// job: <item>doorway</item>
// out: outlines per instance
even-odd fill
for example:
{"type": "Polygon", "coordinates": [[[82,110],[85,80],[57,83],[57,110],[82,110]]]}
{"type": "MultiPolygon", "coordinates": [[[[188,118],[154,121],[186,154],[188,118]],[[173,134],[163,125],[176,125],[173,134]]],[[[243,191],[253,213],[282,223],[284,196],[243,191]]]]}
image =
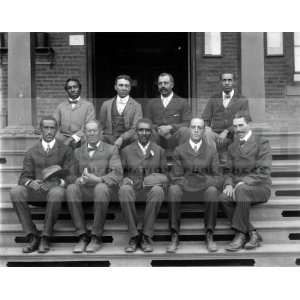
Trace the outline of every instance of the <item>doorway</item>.
{"type": "Polygon", "coordinates": [[[167,72],[173,75],[175,82],[174,92],[180,96],[187,98],[189,94],[189,37],[188,33],[133,33],[94,33],[93,40],[94,45],[93,70],[93,91],[95,102],[95,107],[98,114],[103,101],[115,96],[114,85],[114,80],[117,75],[124,74],[130,75],[133,80],[131,95],[133,98],[141,103],[144,109],[148,99],[158,96],[157,85],[157,76],[163,72],[167,72]]]}

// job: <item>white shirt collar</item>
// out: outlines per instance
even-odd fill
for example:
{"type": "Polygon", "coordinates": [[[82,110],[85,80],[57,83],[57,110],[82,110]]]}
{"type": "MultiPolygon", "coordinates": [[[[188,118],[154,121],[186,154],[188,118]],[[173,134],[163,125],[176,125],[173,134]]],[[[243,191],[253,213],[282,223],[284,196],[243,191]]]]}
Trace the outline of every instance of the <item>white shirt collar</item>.
{"type": "Polygon", "coordinates": [[[197,143],[193,142],[190,138],[189,142],[192,148],[192,149],[196,149],[194,148],[197,147],[197,151],[198,151],[202,144],[202,139],[197,143]]]}
{"type": "MultiPolygon", "coordinates": [[[[230,98],[231,100],[234,94],[234,89],[232,89],[232,90],[229,94],[230,96],[230,98]]],[[[225,95],[226,95],[224,91],[222,93],[223,99],[225,99],[225,95]]]]}
{"type": "Polygon", "coordinates": [[[78,98],[74,99],[69,98],[69,102],[70,102],[73,103],[71,102],[75,103],[76,101],[76,103],[80,101],[80,95],[78,98]]]}
{"type": "Polygon", "coordinates": [[[141,145],[139,141],[138,144],[144,155],[146,155],[147,150],[150,144],[150,142],[148,142],[144,147],[142,144],[141,145]]]}
{"type": "MultiPolygon", "coordinates": [[[[99,140],[97,144],[96,145],[97,149],[100,145],[101,141],[99,140]]],[[[92,148],[95,146],[91,146],[89,143],[87,144],[88,148],[92,148]]]]}
{"type": "Polygon", "coordinates": [[[129,95],[123,98],[119,97],[119,95],[117,95],[117,104],[127,104],[127,103],[129,99],[129,95]]]}
{"type": "Polygon", "coordinates": [[[48,145],[49,146],[51,150],[54,146],[56,141],[55,138],[50,142],[49,143],[47,142],[42,139],[42,145],[44,150],[46,151],[48,149],[48,145]]]}
{"type": "Polygon", "coordinates": [[[240,141],[244,141],[247,142],[249,138],[250,138],[252,134],[252,130],[248,130],[250,131],[243,137],[245,138],[240,139],[240,141]]]}

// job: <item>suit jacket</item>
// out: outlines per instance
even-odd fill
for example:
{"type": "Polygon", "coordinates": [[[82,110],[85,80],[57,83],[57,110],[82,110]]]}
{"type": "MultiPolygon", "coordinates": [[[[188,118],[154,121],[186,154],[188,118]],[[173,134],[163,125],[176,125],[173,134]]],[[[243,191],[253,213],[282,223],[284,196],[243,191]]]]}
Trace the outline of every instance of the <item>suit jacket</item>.
{"type": "Polygon", "coordinates": [[[103,142],[101,141],[100,145],[95,151],[92,157],[90,157],[88,151],[87,147],[87,143],[85,143],[79,148],[75,149],[75,162],[72,173],[75,175],[75,179],[81,176],[85,168],[87,168],[89,172],[94,174],[99,177],[102,177],[103,181],[109,186],[118,185],[122,179],[123,171],[120,158],[117,147],[103,142]]]}
{"type": "Polygon", "coordinates": [[[172,125],[171,133],[176,132],[179,128],[184,126],[188,126],[191,119],[191,112],[188,103],[186,99],[181,98],[174,93],[173,97],[166,108],[163,106],[161,98],[157,98],[149,100],[149,102],[146,108],[145,116],[151,120],[152,120],[155,129],[156,127],[163,125],[172,125]]]}
{"type": "MultiPolygon", "coordinates": [[[[124,120],[126,131],[120,136],[125,140],[129,139],[133,137],[135,133],[135,128],[137,121],[143,117],[141,105],[132,98],[130,96],[123,113],[124,115],[124,120]]],[[[104,130],[104,134],[111,135],[112,133],[112,118],[111,114],[113,101],[117,98],[115,97],[111,99],[104,102],[101,107],[100,112],[100,121],[104,130]]]]}
{"type": "Polygon", "coordinates": [[[219,133],[226,129],[233,133],[233,119],[235,114],[240,111],[249,111],[248,103],[248,99],[240,95],[235,91],[233,96],[229,103],[228,107],[226,109],[223,105],[223,99],[222,92],[215,95],[210,98],[203,112],[202,117],[204,120],[206,125],[212,127],[213,131],[219,133]]]}
{"type": "Polygon", "coordinates": [[[214,186],[221,189],[223,181],[220,170],[218,156],[216,149],[207,144],[203,138],[202,143],[197,153],[192,148],[189,141],[175,148],[173,156],[175,163],[171,171],[171,178],[174,183],[180,185],[185,191],[194,192],[206,190],[209,186],[214,186]]]}
{"type": "Polygon", "coordinates": [[[59,104],[55,111],[53,115],[57,121],[59,126],[59,129],[57,134],[57,138],[64,140],[66,136],[70,136],[74,134],[80,137],[84,137],[84,126],[87,122],[95,119],[95,112],[94,107],[92,103],[86,100],[81,98],[79,102],[78,102],[73,110],[72,107],[68,100],[65,101],[59,104]]]}
{"type": "Polygon", "coordinates": [[[229,184],[235,186],[239,182],[244,182],[249,185],[262,185],[271,186],[271,180],[270,176],[271,172],[272,158],[271,149],[268,140],[262,137],[255,135],[253,132],[252,134],[246,143],[242,146],[240,146],[239,139],[235,138],[234,142],[230,145],[228,149],[228,153],[227,166],[225,171],[226,175],[224,185],[229,184]]]}
{"type": "MultiPolygon", "coordinates": [[[[33,180],[38,179],[42,180],[42,171],[43,169],[52,165],[60,165],[64,170],[69,170],[74,163],[74,159],[72,150],[57,139],[53,147],[48,154],[44,150],[42,145],[41,140],[38,142],[26,152],[23,162],[23,169],[19,178],[18,184],[23,185],[29,180],[33,180]]],[[[71,175],[66,178],[67,183],[73,180],[71,175]]]]}
{"type": "Polygon", "coordinates": [[[122,163],[124,170],[124,177],[129,177],[133,182],[134,188],[138,190],[142,188],[143,181],[145,177],[153,173],[165,173],[167,169],[167,165],[166,161],[165,152],[160,146],[153,142],[150,142],[150,145],[148,146],[146,155],[143,154],[139,146],[137,141],[124,148],[121,152],[121,157],[122,163]]]}

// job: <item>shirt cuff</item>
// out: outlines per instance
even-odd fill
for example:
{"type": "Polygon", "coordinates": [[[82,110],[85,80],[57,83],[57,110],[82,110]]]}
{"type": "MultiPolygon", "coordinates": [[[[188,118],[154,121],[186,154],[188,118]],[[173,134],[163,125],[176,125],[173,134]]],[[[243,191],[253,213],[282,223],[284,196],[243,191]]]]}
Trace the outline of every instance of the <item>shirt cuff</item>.
{"type": "Polygon", "coordinates": [[[73,137],[72,138],[77,142],[78,142],[82,139],[80,137],[75,134],[71,136],[73,137]]]}
{"type": "Polygon", "coordinates": [[[60,186],[64,187],[66,183],[64,182],[66,181],[60,178],[60,186]]]}
{"type": "Polygon", "coordinates": [[[28,186],[31,182],[33,180],[30,179],[26,181],[24,185],[24,186],[28,186]]]}

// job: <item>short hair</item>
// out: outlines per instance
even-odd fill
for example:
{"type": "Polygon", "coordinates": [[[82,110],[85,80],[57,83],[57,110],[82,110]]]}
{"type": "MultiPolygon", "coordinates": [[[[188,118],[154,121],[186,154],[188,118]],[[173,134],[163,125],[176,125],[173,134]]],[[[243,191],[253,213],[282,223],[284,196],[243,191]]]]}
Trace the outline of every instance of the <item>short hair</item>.
{"type": "Polygon", "coordinates": [[[174,76],[173,78],[172,74],[164,72],[158,75],[158,79],[159,77],[168,76],[173,83],[174,83],[174,76]]]}
{"type": "Polygon", "coordinates": [[[132,80],[130,76],[125,74],[120,74],[122,75],[118,75],[115,79],[115,85],[117,84],[118,80],[123,79],[127,80],[130,84],[131,86],[132,84],[132,80]]]}
{"type": "Polygon", "coordinates": [[[245,120],[247,124],[252,121],[252,119],[248,111],[239,111],[241,112],[237,112],[234,116],[234,119],[240,118],[244,118],[244,120],[245,120]]]}
{"type": "Polygon", "coordinates": [[[43,116],[41,119],[39,125],[41,129],[43,125],[43,122],[46,120],[51,120],[55,122],[55,127],[58,128],[58,123],[57,121],[53,116],[49,115],[47,116],[43,116]]]}
{"type": "Polygon", "coordinates": [[[234,80],[235,80],[235,76],[236,77],[234,73],[235,72],[221,72],[219,75],[220,80],[222,80],[222,76],[225,74],[231,74],[232,75],[234,80]]]}
{"type": "Polygon", "coordinates": [[[205,128],[205,122],[203,118],[199,117],[195,116],[197,117],[192,117],[192,118],[189,123],[189,128],[191,126],[191,122],[195,119],[201,120],[203,123],[205,128]]]}
{"type": "Polygon", "coordinates": [[[139,124],[144,123],[149,124],[152,130],[152,124],[153,124],[151,120],[147,118],[142,118],[138,120],[135,127],[136,127],[136,129],[138,128],[139,124]]]}
{"type": "Polygon", "coordinates": [[[79,87],[80,91],[82,86],[81,84],[79,80],[79,79],[71,77],[72,78],[68,78],[65,83],[64,88],[66,92],[67,90],[67,86],[70,81],[73,81],[77,83],[79,87]]]}
{"type": "Polygon", "coordinates": [[[97,120],[93,119],[94,120],[91,120],[85,123],[84,126],[84,130],[86,130],[86,126],[89,124],[93,123],[97,125],[99,131],[102,131],[102,127],[101,123],[97,120]]]}

